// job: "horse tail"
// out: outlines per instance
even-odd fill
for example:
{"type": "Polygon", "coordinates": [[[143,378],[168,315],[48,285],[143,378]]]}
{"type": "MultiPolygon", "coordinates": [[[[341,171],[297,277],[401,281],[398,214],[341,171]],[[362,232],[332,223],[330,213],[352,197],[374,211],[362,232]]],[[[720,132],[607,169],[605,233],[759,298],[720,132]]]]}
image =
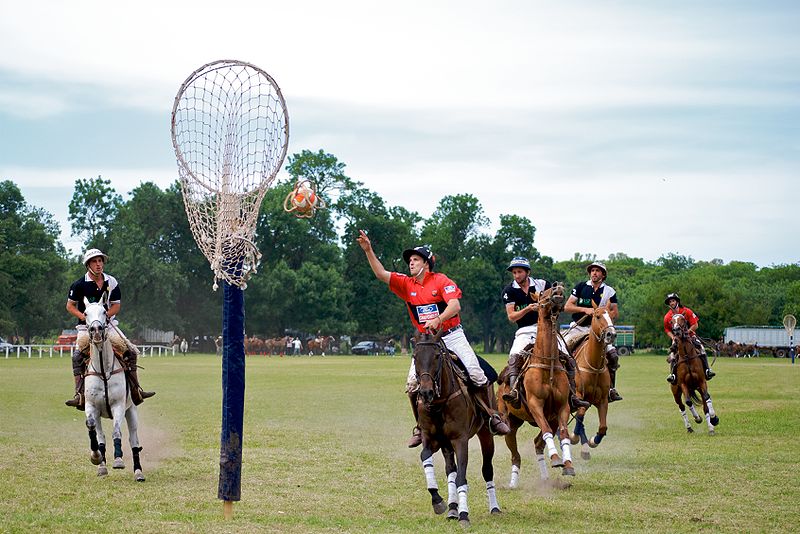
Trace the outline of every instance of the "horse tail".
{"type": "Polygon", "coordinates": [[[704,403],[701,399],[698,394],[698,390],[696,388],[692,388],[689,395],[691,400],[692,400],[692,403],[697,405],[701,405],[704,403]]]}

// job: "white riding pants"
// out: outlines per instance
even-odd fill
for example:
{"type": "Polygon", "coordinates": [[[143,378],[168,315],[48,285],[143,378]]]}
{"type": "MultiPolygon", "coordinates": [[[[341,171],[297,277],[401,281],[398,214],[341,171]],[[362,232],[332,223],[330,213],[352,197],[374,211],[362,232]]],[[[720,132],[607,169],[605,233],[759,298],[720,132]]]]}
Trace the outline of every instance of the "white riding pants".
{"type": "MultiPolygon", "coordinates": [[[[126,338],[120,335],[117,329],[112,326],[108,328],[107,335],[116,353],[120,354],[124,354],[126,350],[130,349],[126,338]]],[[[76,342],[77,348],[82,352],[88,354],[90,340],[90,336],[88,330],[88,326],[80,324],[76,328],[78,331],[76,342]]]]}
{"type": "MultiPolygon", "coordinates": [[[[466,338],[463,328],[460,328],[443,337],[442,340],[447,348],[451,351],[456,354],[467,370],[471,380],[476,386],[482,386],[486,385],[488,381],[481,367],[477,356],[466,338]]],[[[414,359],[412,356],[411,364],[407,379],[407,391],[413,391],[418,387],[418,383],[414,359]]]]}
{"type": "Polygon", "coordinates": [[[518,329],[515,334],[515,338],[510,351],[509,356],[516,355],[518,354],[530,344],[535,343],[538,330],[538,325],[530,325],[518,329]]]}
{"type": "MultiPolygon", "coordinates": [[[[574,322],[571,323],[569,332],[564,336],[564,340],[570,351],[574,350],[584,337],[590,333],[590,327],[586,326],[576,326],[574,322]]],[[[606,353],[616,349],[613,344],[608,344],[606,347],[606,353]]]]}

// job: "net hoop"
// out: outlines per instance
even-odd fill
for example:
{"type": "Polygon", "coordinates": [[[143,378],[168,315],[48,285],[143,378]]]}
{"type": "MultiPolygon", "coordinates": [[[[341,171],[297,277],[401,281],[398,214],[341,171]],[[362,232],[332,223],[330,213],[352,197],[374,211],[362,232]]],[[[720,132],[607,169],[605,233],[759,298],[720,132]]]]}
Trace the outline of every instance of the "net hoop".
{"type": "Polygon", "coordinates": [[[796,323],[796,319],[793,315],[789,314],[783,318],[783,323],[784,327],[789,335],[792,336],[795,329],[796,323]]]}
{"type": "Polygon", "coordinates": [[[248,278],[256,272],[261,255],[253,241],[261,202],[283,164],[288,148],[289,126],[285,100],[275,80],[262,69],[250,63],[236,60],[218,60],[201,66],[189,75],[180,87],[174,101],[171,119],[171,135],[177,161],[185,209],[195,241],[208,260],[214,275],[214,289],[220,279],[244,289],[248,278]]]}

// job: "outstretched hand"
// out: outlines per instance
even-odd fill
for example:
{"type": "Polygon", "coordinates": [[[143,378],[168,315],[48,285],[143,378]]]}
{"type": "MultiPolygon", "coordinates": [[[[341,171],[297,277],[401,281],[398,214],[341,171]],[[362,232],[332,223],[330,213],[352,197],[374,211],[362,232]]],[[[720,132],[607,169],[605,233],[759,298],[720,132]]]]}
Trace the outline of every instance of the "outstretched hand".
{"type": "Polygon", "coordinates": [[[366,252],[370,251],[372,247],[371,246],[371,242],[364,230],[359,230],[359,235],[356,239],[362,249],[366,252]]]}

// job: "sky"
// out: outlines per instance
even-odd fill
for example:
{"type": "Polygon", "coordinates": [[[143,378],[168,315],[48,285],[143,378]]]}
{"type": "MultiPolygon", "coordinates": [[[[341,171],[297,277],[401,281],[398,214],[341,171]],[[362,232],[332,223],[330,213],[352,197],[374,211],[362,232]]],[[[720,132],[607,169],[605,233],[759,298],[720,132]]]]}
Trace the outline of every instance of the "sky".
{"type": "Polygon", "coordinates": [[[443,196],[468,193],[479,199],[493,234],[503,213],[525,216],[537,227],[534,244],[542,254],[564,261],[581,252],[603,259],[618,252],[652,261],[669,252],[700,260],[747,261],[763,266],[800,262],[796,239],[800,185],[800,5],[794,1],[497,1],[247,1],[31,2],[0,0],[0,115],[0,180],[14,180],[29,204],[46,209],[60,222],[64,246],[77,253],[83,244],[69,233],[68,208],[76,180],[103,176],[124,197],[143,181],[165,188],[179,178],[170,136],[170,115],[177,90],[189,74],[202,65],[218,59],[239,59],[260,66],[276,80],[286,98],[290,124],[289,154],[323,149],[346,164],[345,173],[387,200],[429,218],[443,196]]]}

